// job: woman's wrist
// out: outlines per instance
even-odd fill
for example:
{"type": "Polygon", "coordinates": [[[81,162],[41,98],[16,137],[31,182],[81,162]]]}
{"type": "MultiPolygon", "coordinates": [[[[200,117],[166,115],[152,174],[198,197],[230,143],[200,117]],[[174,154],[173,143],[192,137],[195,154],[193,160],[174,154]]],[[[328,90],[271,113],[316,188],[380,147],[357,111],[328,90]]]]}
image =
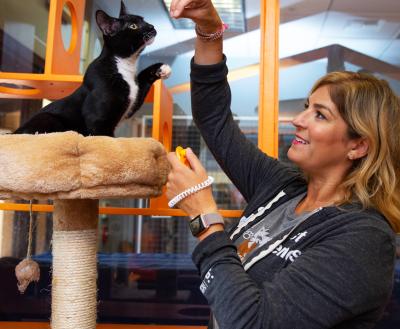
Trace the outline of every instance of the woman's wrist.
{"type": "Polygon", "coordinates": [[[199,29],[203,32],[209,34],[214,33],[221,29],[223,25],[223,23],[221,19],[216,11],[213,11],[215,12],[211,14],[205,19],[201,20],[197,20],[195,23],[198,28],[199,29]]]}
{"type": "Polygon", "coordinates": [[[205,41],[209,41],[207,42],[214,41],[220,39],[222,39],[224,32],[228,27],[228,25],[224,23],[221,23],[222,25],[218,27],[215,31],[211,33],[207,33],[202,30],[197,24],[195,27],[195,31],[198,38],[199,39],[205,41]]]}
{"type": "Polygon", "coordinates": [[[200,202],[203,204],[199,207],[193,207],[189,209],[185,210],[190,218],[192,219],[201,214],[216,213],[218,212],[218,209],[215,203],[215,202],[210,201],[208,202],[200,202]]]}
{"type": "Polygon", "coordinates": [[[221,224],[214,224],[210,226],[204,231],[204,232],[197,236],[198,240],[201,241],[205,239],[212,234],[217,232],[224,231],[224,226],[221,224]]]}

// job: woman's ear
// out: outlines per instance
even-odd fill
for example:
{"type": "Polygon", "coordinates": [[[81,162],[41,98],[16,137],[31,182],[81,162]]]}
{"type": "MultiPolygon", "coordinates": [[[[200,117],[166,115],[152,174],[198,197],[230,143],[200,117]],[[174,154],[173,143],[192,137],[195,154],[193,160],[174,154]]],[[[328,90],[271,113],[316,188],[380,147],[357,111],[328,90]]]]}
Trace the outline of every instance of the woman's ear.
{"type": "Polygon", "coordinates": [[[367,155],[368,153],[369,148],[369,144],[367,138],[359,138],[354,141],[355,143],[352,148],[349,152],[348,154],[348,158],[351,160],[356,160],[361,158],[367,155]]]}

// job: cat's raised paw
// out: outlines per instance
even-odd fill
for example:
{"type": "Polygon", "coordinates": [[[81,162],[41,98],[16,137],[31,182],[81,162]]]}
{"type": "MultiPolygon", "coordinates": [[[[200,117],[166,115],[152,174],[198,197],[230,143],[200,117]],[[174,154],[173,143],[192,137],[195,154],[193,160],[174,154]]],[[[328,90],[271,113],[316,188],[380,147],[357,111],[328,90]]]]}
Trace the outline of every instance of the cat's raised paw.
{"type": "Polygon", "coordinates": [[[158,69],[157,73],[156,73],[159,78],[164,79],[168,79],[171,74],[172,70],[170,66],[166,64],[164,64],[158,69]]]}

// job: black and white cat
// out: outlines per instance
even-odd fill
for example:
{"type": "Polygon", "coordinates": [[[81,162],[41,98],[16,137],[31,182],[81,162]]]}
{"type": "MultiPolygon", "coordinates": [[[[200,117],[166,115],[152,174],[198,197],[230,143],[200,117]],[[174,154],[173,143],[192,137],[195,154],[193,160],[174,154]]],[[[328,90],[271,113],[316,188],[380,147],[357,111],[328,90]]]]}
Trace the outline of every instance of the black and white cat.
{"type": "Polygon", "coordinates": [[[18,134],[28,134],[58,132],[72,130],[86,136],[95,135],[114,136],[114,130],[122,119],[131,117],[142,105],[146,96],[155,80],[168,78],[171,72],[170,66],[162,63],[156,63],[137,73],[137,59],[146,46],[153,42],[157,32],[154,27],[139,16],[127,14],[125,4],[121,1],[120,14],[118,18],[111,17],[101,10],[96,11],[96,21],[103,34],[104,45],[101,54],[88,67],[81,86],[72,94],[62,99],[53,102],[45,107],[14,132],[18,134]]]}

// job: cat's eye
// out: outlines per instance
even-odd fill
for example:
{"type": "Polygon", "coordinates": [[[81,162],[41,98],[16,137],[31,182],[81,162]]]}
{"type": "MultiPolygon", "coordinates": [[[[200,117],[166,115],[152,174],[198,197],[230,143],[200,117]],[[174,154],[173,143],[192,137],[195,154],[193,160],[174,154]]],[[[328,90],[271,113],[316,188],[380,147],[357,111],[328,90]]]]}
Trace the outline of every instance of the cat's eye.
{"type": "Polygon", "coordinates": [[[139,27],[135,24],[133,23],[128,26],[128,27],[133,30],[135,30],[139,27]]]}

